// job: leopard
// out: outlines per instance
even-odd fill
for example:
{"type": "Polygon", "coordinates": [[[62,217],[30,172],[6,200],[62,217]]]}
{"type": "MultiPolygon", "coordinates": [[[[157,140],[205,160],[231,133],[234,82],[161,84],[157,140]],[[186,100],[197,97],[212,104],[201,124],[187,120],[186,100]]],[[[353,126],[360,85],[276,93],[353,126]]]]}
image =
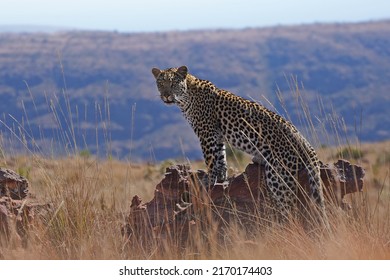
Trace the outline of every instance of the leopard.
{"type": "Polygon", "coordinates": [[[226,143],[252,156],[254,162],[264,164],[267,189],[270,194],[272,203],[282,217],[287,217],[297,202],[296,192],[299,186],[296,177],[301,169],[306,168],[309,176],[310,198],[327,225],[323,186],[320,175],[320,162],[313,147],[291,122],[257,102],[238,96],[227,90],[220,89],[211,82],[207,80],[200,79],[189,73],[187,65],[163,70],[154,67],[151,71],[155,79],[161,100],[167,105],[177,105],[199,139],[207,170],[208,187],[228,181],[227,174],[226,143]]]}

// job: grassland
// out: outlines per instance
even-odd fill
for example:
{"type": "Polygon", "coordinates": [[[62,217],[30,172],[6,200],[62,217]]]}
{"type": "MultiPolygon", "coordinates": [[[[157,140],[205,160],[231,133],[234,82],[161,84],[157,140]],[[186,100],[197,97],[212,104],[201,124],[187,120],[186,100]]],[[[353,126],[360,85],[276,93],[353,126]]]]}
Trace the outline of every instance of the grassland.
{"type": "MultiPolygon", "coordinates": [[[[204,229],[198,228],[199,236],[194,238],[185,249],[178,247],[174,240],[169,240],[161,245],[156,243],[154,248],[133,247],[122,237],[120,229],[129,210],[131,199],[136,194],[142,197],[145,202],[153,197],[154,187],[163,178],[164,168],[172,162],[150,165],[119,161],[113,159],[101,160],[86,154],[52,159],[36,156],[2,157],[0,165],[15,170],[29,179],[31,186],[31,192],[38,202],[53,202],[53,211],[42,220],[38,218],[30,230],[28,246],[24,247],[19,244],[17,239],[13,238],[9,244],[0,246],[2,257],[6,259],[390,259],[390,141],[378,143],[366,144],[353,147],[324,148],[319,151],[321,159],[326,162],[332,162],[343,153],[343,157],[363,166],[366,171],[364,192],[349,196],[354,209],[348,214],[332,207],[331,223],[335,231],[329,236],[321,239],[311,238],[300,226],[291,226],[285,227],[271,226],[250,239],[245,236],[239,227],[233,226],[226,235],[227,241],[221,244],[213,228],[204,229]]],[[[236,159],[231,158],[230,163],[240,170],[250,160],[244,156],[236,159]]],[[[201,163],[193,162],[195,168],[202,167],[201,163]]]]}

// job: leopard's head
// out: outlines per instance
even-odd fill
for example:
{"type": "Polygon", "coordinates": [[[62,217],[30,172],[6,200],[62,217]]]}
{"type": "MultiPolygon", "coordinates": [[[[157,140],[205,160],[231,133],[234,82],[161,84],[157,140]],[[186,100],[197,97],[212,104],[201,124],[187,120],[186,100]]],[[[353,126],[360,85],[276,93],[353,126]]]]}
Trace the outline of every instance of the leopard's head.
{"type": "Polygon", "coordinates": [[[161,70],[157,68],[152,68],[152,73],[156,80],[157,87],[160,93],[160,96],[163,102],[167,104],[172,104],[176,103],[179,105],[185,102],[187,90],[186,77],[188,73],[188,70],[186,66],[182,66],[178,68],[170,68],[165,70],[161,70]]]}

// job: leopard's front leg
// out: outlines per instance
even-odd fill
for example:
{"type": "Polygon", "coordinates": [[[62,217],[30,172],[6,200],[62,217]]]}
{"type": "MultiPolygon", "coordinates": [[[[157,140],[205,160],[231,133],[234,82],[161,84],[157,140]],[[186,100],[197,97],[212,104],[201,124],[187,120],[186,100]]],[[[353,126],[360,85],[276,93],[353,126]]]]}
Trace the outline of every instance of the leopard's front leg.
{"type": "Polygon", "coordinates": [[[225,146],[222,137],[218,134],[214,133],[209,133],[202,136],[200,140],[205,162],[207,166],[208,170],[208,174],[207,178],[204,178],[202,183],[207,187],[211,187],[218,183],[223,183],[227,181],[227,166],[225,146]]]}

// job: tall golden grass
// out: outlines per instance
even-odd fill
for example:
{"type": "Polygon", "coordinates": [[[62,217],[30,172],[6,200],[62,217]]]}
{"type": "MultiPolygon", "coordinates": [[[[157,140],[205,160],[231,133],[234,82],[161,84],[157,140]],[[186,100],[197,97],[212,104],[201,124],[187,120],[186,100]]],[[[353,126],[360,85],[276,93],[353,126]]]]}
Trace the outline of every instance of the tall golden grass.
{"type": "MultiPolygon", "coordinates": [[[[41,218],[37,217],[29,233],[28,247],[19,246],[17,242],[11,242],[1,247],[3,258],[8,259],[390,259],[390,190],[389,177],[390,141],[381,143],[367,144],[361,146],[363,157],[358,160],[366,169],[364,192],[348,195],[353,209],[347,213],[330,205],[330,222],[334,230],[330,235],[320,239],[310,237],[304,229],[297,225],[282,226],[274,225],[260,231],[250,239],[239,225],[233,225],[224,234],[224,242],[221,242],[221,235],[215,226],[200,226],[192,232],[185,247],[180,245],[174,238],[158,239],[148,244],[130,244],[121,234],[121,228],[129,211],[131,197],[136,194],[148,201],[153,197],[154,187],[163,177],[163,169],[161,165],[134,164],[111,159],[103,160],[92,157],[73,156],[60,159],[50,159],[38,157],[15,157],[2,159],[2,165],[26,173],[31,185],[31,191],[39,202],[49,202],[53,204],[52,211],[41,218]]],[[[319,153],[330,159],[337,156],[337,148],[324,148],[319,153]]]]}

